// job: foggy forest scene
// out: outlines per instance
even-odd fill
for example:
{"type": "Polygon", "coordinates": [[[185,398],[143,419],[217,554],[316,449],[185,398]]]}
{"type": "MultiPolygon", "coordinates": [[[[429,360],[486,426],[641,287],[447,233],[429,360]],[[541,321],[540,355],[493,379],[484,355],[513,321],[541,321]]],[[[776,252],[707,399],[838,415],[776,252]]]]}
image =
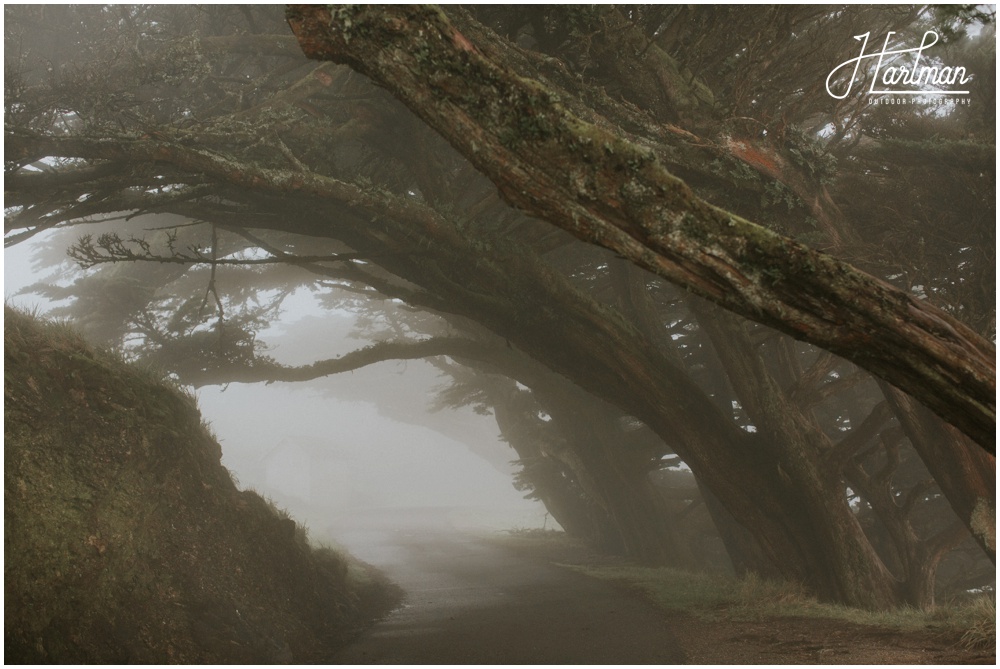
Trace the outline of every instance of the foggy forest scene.
{"type": "Polygon", "coordinates": [[[5,661],[10,663],[483,664],[995,664],[996,5],[251,5],[4,5],[5,661]]]}

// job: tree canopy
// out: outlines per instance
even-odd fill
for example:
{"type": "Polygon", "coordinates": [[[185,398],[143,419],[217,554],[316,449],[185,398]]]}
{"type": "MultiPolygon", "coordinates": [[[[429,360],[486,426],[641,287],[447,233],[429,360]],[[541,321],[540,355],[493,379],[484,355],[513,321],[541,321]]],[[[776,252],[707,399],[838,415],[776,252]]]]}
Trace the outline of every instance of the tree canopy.
{"type": "MultiPolygon", "coordinates": [[[[478,48],[437,8],[344,8],[335,12],[316,5],[290,8],[289,20],[308,57],[348,64],[386,87],[446,139],[497,185],[506,201],[583,239],[607,247],[642,267],[742,315],[838,353],[907,390],[995,453],[995,347],[945,312],[832,258],[700,199],[657,160],[656,150],[573,112],[568,90],[557,92],[504,66],[508,45],[478,48]]],[[[781,159],[766,142],[754,142],[755,159],[780,172],[781,159]]],[[[610,13],[601,27],[610,32],[614,18],[610,13]]],[[[616,115],[607,112],[609,122],[621,124],[616,115]]],[[[674,81],[667,94],[683,85],[674,81]]],[[[623,48],[638,48],[624,40],[623,48]]],[[[698,88],[689,92],[697,100],[698,88]]]]}
{"type": "Polygon", "coordinates": [[[538,497],[567,529],[647,561],[693,564],[693,508],[707,512],[735,568],[798,580],[824,598],[870,607],[933,603],[937,565],[971,534],[979,550],[995,559],[995,240],[994,35],[991,15],[907,7],[627,7],[290,7],[261,7],[5,7],[5,215],[8,247],[46,231],[56,241],[72,234],[71,256],[88,270],[70,285],[42,287],[95,335],[166,366],[189,384],[310,379],[387,359],[429,357],[452,382],[440,405],[470,405],[492,415],[524,467],[517,484],[538,497]],[[947,37],[934,62],[962,64],[973,74],[970,106],[881,105],[858,90],[841,100],[827,94],[823,84],[833,66],[857,55],[854,34],[895,32],[908,45],[932,28],[947,37]],[[281,300],[303,285],[330,307],[363,314],[371,345],[345,356],[290,369],[271,360],[256,333],[279,315],[281,300]],[[682,460],[698,482],[665,487],[682,460]]]}

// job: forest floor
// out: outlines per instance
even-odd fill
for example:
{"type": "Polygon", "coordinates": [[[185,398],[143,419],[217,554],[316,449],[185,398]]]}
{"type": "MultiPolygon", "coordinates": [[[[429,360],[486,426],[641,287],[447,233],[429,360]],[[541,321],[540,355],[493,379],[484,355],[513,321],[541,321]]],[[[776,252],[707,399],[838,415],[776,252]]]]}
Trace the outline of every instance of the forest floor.
{"type": "MultiPolygon", "coordinates": [[[[660,604],[667,618],[667,625],[689,664],[995,664],[995,646],[972,648],[954,621],[942,620],[935,624],[933,617],[925,624],[860,623],[833,617],[810,615],[779,615],[764,591],[759,608],[746,601],[713,603],[710,597],[697,604],[693,595],[677,608],[663,605],[662,598],[651,592],[635,574],[644,570],[632,567],[622,559],[595,554],[579,544],[557,537],[544,537],[527,533],[498,540],[520,554],[545,559],[577,571],[614,582],[621,588],[660,604]]],[[[702,580],[700,576],[691,574],[691,580],[702,580]]],[[[787,607],[794,612],[795,604],[787,607]]]]}
{"type": "Polygon", "coordinates": [[[884,664],[889,665],[912,664],[995,664],[995,652],[972,650],[961,646],[961,633],[943,631],[929,634],[925,631],[910,631],[855,624],[840,620],[802,617],[774,617],[756,621],[706,620],[694,615],[676,612],[668,614],[671,628],[691,664],[884,664]]]}

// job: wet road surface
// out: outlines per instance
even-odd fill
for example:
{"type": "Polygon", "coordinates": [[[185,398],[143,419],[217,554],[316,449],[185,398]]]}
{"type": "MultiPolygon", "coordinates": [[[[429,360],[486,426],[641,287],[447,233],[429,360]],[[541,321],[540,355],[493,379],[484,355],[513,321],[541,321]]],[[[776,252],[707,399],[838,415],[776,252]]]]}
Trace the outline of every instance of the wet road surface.
{"type": "Polygon", "coordinates": [[[437,664],[465,663],[486,664],[676,664],[685,661],[660,612],[645,602],[614,587],[537,558],[527,557],[478,536],[453,530],[444,518],[431,515],[404,529],[387,526],[337,530],[339,539],[358,557],[381,568],[407,592],[405,604],[358,639],[330,661],[347,664],[437,664]]]}

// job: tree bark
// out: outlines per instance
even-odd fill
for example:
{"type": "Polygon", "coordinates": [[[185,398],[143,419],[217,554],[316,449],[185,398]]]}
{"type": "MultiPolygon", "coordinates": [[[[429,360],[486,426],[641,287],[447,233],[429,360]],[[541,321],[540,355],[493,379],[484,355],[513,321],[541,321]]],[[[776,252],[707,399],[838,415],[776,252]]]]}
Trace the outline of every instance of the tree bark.
{"type": "Polygon", "coordinates": [[[739,576],[745,576],[751,574],[770,580],[779,580],[783,574],[762,550],[754,535],[736,521],[711,490],[699,483],[699,488],[709,512],[723,542],[735,573],[739,576]]]}
{"type": "MultiPolygon", "coordinates": [[[[819,428],[802,413],[777,385],[750,342],[744,324],[732,315],[708,305],[691,301],[700,325],[708,334],[740,402],[753,423],[761,456],[754,465],[762,478],[769,478],[780,503],[776,519],[785,526],[797,552],[797,559],[789,560],[789,555],[766,545],[763,549],[786,576],[804,564],[812,573],[796,575],[797,580],[810,584],[827,597],[844,600],[868,600],[870,607],[886,607],[895,604],[899,594],[893,577],[874,550],[848,504],[839,469],[829,467],[828,456],[833,446],[819,428]]],[[[761,534],[754,526],[746,526],[759,538],[761,534]]]]}
{"type": "Polygon", "coordinates": [[[904,393],[882,382],[882,390],[911,443],[918,453],[954,510],[991,561],[995,564],[996,502],[996,462],[994,457],[977,448],[962,434],[933,415],[904,393]]]}
{"type": "Polygon", "coordinates": [[[647,269],[730,310],[837,353],[910,393],[989,451],[995,452],[995,347],[953,317],[842,262],[703,202],[663,167],[653,152],[576,116],[540,82],[521,77],[481,52],[436,7],[344,7],[332,11],[326,6],[290,6],[287,17],[307,57],[345,63],[387,88],[492,180],[510,203],[587,241],[604,246],[647,269]]]}

